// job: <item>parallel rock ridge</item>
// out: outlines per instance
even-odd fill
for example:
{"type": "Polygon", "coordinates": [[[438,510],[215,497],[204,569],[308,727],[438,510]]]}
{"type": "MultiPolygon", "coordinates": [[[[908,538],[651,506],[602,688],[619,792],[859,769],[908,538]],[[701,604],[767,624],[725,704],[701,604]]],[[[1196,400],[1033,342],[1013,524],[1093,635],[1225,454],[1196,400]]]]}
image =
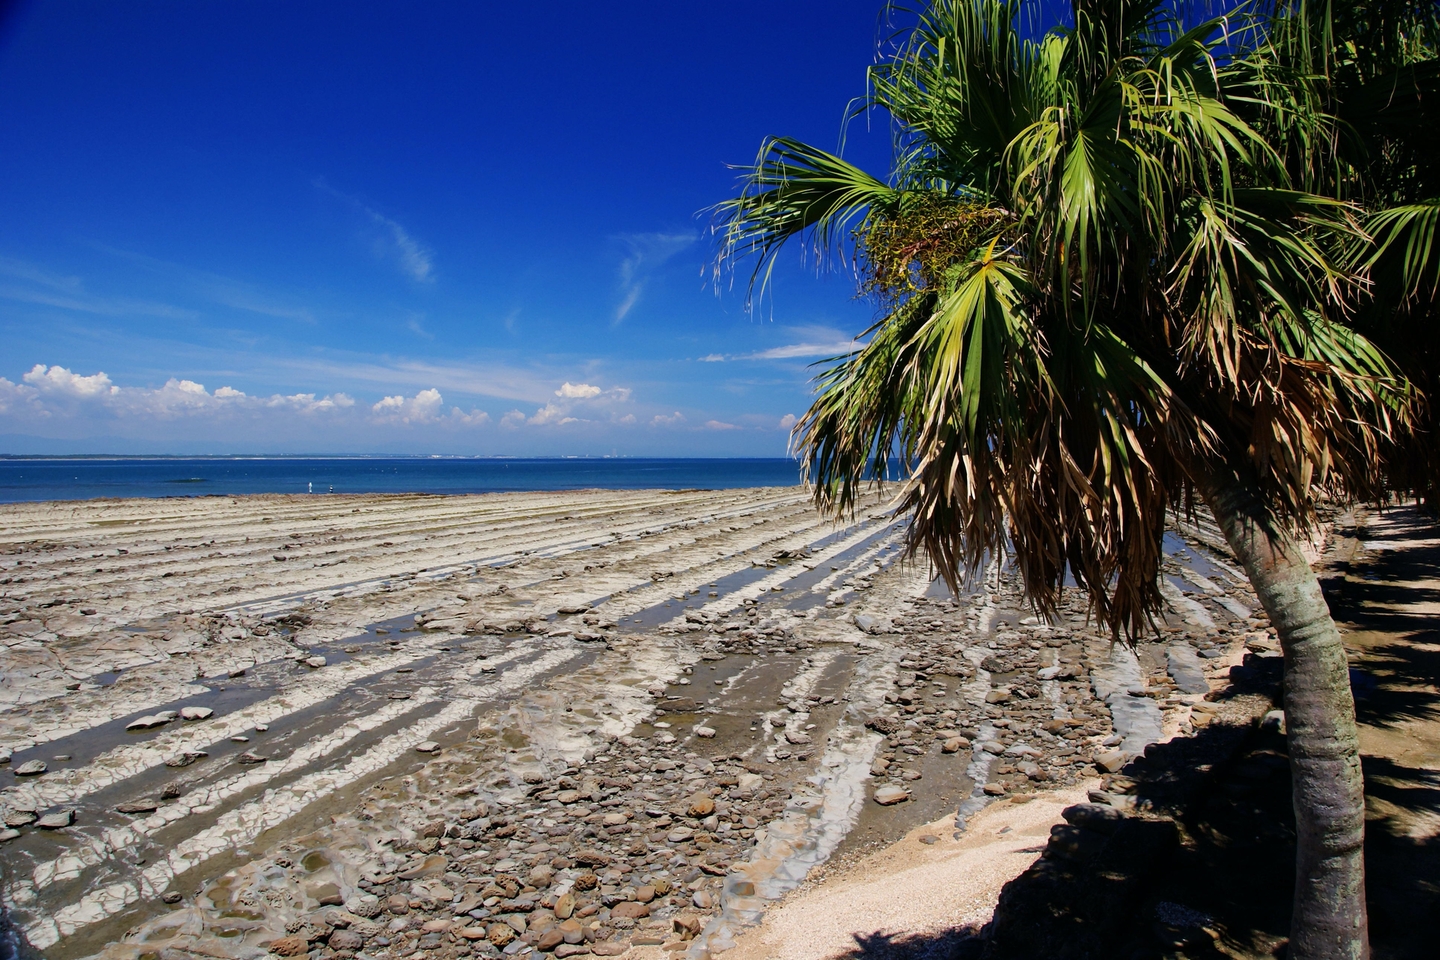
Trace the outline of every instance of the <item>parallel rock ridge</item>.
{"type": "Polygon", "coordinates": [[[873,498],[840,529],[817,517],[799,488],[713,492],[591,492],[460,497],[258,497],[3,506],[0,633],[0,796],[3,896],[32,943],[57,960],[95,955],[126,960],[177,949],[215,956],[386,956],[621,955],[633,944],[715,952],[824,860],[959,808],[960,819],[997,797],[1011,802],[1124,765],[1156,738],[1208,722],[1200,685],[1233,661],[1241,645],[1268,642],[1243,585],[1196,542],[1170,537],[1176,624],[1132,654],[1092,631],[1081,598],[1068,596],[1059,622],[1042,624],[1024,608],[1010,573],[989,570],[976,593],[952,599],[917,568],[896,566],[903,531],[873,498]]]}

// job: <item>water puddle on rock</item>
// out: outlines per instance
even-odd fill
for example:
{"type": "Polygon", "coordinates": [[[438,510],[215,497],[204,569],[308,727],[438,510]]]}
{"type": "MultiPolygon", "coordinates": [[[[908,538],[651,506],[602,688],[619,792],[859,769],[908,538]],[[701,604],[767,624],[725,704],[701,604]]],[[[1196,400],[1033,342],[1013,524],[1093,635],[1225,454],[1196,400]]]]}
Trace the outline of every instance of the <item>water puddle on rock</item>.
{"type": "Polygon", "coordinates": [[[719,598],[734,593],[769,576],[773,571],[762,565],[749,567],[716,579],[696,592],[689,593],[682,599],[673,598],[643,609],[632,614],[617,618],[618,629],[630,631],[641,631],[657,627],[674,619],[688,610],[697,610],[716,600],[708,594],[715,593],[719,598]]]}
{"type": "MultiPolygon", "coordinates": [[[[876,545],[894,533],[894,524],[887,521],[870,536],[834,556],[815,563],[809,557],[873,525],[873,520],[837,531],[809,544],[804,551],[758,563],[716,579],[679,597],[674,597],[618,619],[619,628],[631,631],[651,629],[669,622],[691,610],[699,610],[774,576],[777,570],[796,569],[795,573],[756,599],[758,603],[778,604],[794,612],[800,612],[826,604],[830,591],[817,589],[825,580],[861,577],[861,573],[847,569],[870,552],[878,572],[887,568],[900,556],[900,545],[886,545],[876,552],[876,545]]],[[[853,589],[846,593],[847,598],[854,595],[853,589]]]]}

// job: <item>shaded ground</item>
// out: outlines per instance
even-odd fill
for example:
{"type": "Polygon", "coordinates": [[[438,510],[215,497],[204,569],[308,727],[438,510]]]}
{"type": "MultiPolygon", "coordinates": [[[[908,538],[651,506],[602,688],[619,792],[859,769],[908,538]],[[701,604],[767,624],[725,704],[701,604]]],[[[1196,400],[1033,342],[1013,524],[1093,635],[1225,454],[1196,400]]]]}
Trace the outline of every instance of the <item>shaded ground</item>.
{"type": "MultiPolygon", "coordinates": [[[[1206,697],[1219,707],[1216,720],[1193,736],[1153,747],[1112,782],[1108,799],[1131,814],[1117,828],[1077,820],[1056,829],[1042,859],[1005,889],[984,949],[986,958],[1166,957],[1175,958],[1284,956],[1293,881],[1294,829],[1285,741],[1275,716],[1265,717],[1269,699],[1280,705],[1280,660],[1265,650],[1231,672],[1232,684],[1206,697]]],[[[1440,665],[1440,528],[1410,508],[1358,515],[1338,524],[1320,566],[1327,595],[1350,648],[1367,795],[1367,870],[1372,946],[1376,958],[1415,959],[1434,957],[1433,921],[1440,913],[1440,721],[1436,697],[1440,665]]],[[[924,945],[914,944],[908,956],[927,956],[924,945]]]]}
{"type": "Polygon", "coordinates": [[[1435,957],[1434,921],[1440,914],[1440,701],[1437,697],[1440,664],[1440,527],[1411,506],[1382,512],[1360,512],[1351,526],[1337,531],[1336,544],[1328,567],[1327,596],[1350,649],[1367,795],[1367,879],[1372,940],[1377,958],[1435,957]]]}

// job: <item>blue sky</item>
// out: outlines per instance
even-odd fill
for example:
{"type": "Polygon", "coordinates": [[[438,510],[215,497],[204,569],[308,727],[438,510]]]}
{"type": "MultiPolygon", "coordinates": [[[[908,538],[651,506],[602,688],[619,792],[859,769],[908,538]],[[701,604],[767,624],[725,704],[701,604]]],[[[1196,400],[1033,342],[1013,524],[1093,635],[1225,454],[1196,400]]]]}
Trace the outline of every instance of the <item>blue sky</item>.
{"type": "MultiPolygon", "coordinates": [[[[539,455],[780,455],[809,395],[810,362],[837,350],[871,318],[845,275],[820,276],[793,250],[762,313],[746,315],[740,290],[716,292],[705,268],[715,253],[702,209],[732,194],[736,176],[724,164],[751,160],[764,136],[785,133],[832,149],[877,45],[879,3],[868,1],[601,4],[157,2],[20,4],[0,42],[0,452],[388,452],[539,455]]],[[[851,125],[845,156],[882,174],[890,153],[884,122],[851,125]]]]}

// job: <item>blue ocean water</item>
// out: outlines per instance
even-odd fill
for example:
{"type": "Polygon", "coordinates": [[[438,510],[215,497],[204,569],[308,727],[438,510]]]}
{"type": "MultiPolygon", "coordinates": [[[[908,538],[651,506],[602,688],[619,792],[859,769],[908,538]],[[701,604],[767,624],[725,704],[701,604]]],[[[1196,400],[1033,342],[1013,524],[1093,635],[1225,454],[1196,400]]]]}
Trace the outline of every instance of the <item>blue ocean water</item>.
{"type": "Polygon", "coordinates": [[[800,464],[792,459],[685,459],[606,458],[522,459],[411,457],[391,458],[205,458],[0,458],[0,502],[86,499],[104,497],[149,497],[288,493],[422,493],[441,494],[584,489],[710,489],[799,484],[800,464]]]}

